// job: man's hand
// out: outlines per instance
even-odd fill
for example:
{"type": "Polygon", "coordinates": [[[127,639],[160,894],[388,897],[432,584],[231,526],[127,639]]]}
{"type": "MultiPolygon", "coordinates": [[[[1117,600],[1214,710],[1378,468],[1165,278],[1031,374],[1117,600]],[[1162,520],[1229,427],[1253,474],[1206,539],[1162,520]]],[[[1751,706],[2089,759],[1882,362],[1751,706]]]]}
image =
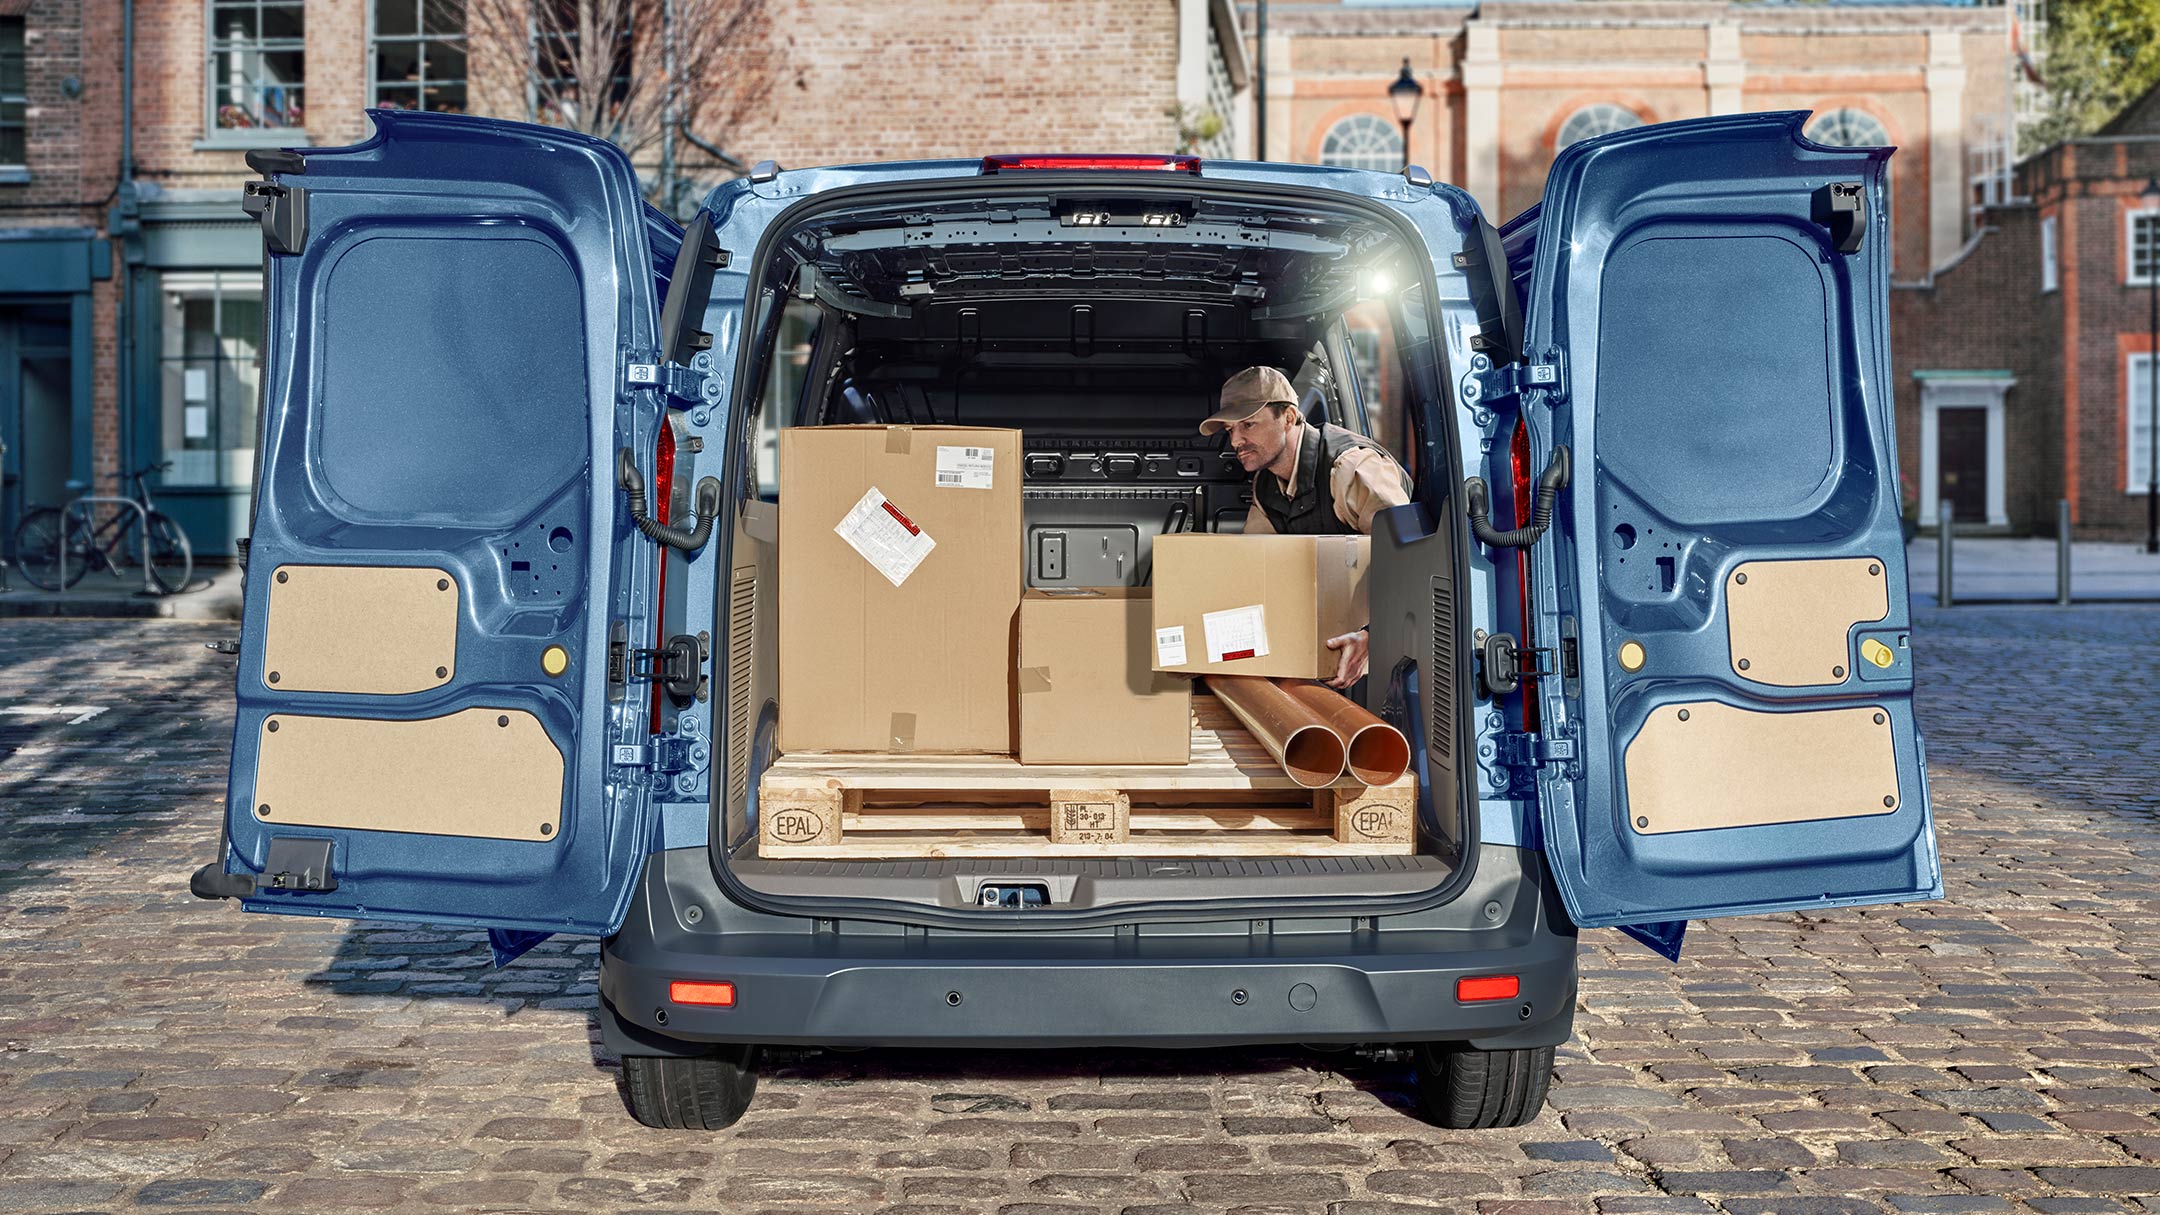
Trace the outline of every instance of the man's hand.
{"type": "Polygon", "coordinates": [[[1326,647],[1340,652],[1339,668],[1336,677],[1325,682],[1331,687],[1347,690],[1367,673],[1369,636],[1365,629],[1328,639],[1326,647]]]}

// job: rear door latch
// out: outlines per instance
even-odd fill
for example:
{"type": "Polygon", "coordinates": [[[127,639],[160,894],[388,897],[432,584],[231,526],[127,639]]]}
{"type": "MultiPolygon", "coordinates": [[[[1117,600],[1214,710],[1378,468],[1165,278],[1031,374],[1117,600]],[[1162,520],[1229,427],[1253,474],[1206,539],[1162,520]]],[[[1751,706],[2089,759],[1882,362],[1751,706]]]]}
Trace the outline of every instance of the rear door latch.
{"type": "Polygon", "coordinates": [[[611,684],[625,684],[632,681],[660,683],[667,694],[677,705],[687,705],[696,699],[704,680],[702,668],[708,653],[705,641],[696,635],[678,634],[660,648],[632,648],[619,637],[610,643],[608,668],[611,684]]]}
{"type": "Polygon", "coordinates": [[[1561,673],[1552,663],[1556,652],[1552,647],[1522,647],[1511,633],[1494,633],[1485,638],[1479,649],[1479,673],[1481,684],[1487,697],[1494,698],[1517,691],[1525,677],[1550,676],[1561,673]]]}

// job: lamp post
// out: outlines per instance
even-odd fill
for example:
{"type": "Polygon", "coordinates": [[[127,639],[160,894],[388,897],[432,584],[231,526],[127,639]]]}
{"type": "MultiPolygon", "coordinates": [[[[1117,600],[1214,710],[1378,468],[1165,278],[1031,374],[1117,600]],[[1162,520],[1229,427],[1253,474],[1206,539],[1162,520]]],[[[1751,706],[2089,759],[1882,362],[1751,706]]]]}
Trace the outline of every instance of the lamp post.
{"type": "Polygon", "coordinates": [[[2149,428],[2147,503],[2148,523],[2147,554],[2160,554],[2160,177],[2150,177],[2140,197],[2152,214],[2145,217],[2149,308],[2148,384],[2149,428]]]}
{"type": "Polygon", "coordinates": [[[1387,93],[1402,131],[1403,153],[1403,167],[1410,165],[1410,130],[1425,91],[1414,75],[1409,58],[1404,57],[1399,77],[1389,86],[1387,93]]]}

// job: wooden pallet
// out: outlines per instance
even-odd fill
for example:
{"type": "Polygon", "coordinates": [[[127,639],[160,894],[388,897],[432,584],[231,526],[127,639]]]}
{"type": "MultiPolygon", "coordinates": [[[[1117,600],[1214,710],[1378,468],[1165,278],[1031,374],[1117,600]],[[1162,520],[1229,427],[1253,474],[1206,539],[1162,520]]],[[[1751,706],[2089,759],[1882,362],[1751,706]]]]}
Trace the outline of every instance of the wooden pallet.
{"type": "Polygon", "coordinates": [[[1415,850],[1415,777],[1377,788],[1346,779],[1322,791],[1300,788],[1217,700],[1195,692],[1191,760],[1183,765],[1022,765],[1009,755],[801,752],[777,758],[760,781],[760,857],[775,859],[864,859],[1083,856],[1273,857],[1412,854],[1415,850]]]}

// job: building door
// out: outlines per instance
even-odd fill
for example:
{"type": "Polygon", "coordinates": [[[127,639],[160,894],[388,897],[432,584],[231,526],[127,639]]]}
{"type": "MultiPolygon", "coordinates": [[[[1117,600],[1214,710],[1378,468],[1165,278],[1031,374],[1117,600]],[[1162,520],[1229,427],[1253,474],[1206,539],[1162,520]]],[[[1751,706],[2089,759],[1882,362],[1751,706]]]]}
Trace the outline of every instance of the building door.
{"type": "Polygon", "coordinates": [[[0,460],[0,543],[12,544],[13,531],[24,512],[37,506],[62,504],[70,495],[67,484],[73,464],[73,422],[70,389],[71,356],[68,307],[62,303],[0,308],[0,441],[6,444],[5,460],[0,460]]]}
{"type": "Polygon", "coordinates": [[[1988,472],[1989,411],[1983,407],[1957,407],[1938,410],[1938,500],[1952,501],[1955,522],[1987,523],[1989,519],[1990,486],[1988,472]]]}

